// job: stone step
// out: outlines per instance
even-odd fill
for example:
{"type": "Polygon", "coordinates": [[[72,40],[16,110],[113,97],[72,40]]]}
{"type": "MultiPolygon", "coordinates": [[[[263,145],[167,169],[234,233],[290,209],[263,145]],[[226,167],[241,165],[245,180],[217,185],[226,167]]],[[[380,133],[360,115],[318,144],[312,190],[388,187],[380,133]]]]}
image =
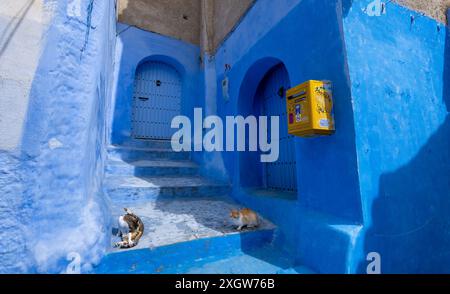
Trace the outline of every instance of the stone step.
{"type": "Polygon", "coordinates": [[[348,220],[337,218],[335,216],[303,208],[298,208],[298,231],[301,236],[316,236],[314,242],[299,242],[298,246],[299,258],[307,265],[314,265],[314,269],[318,272],[326,274],[349,273],[348,264],[346,260],[348,252],[356,250],[357,239],[360,238],[360,234],[364,227],[360,224],[349,222],[348,220]],[[304,254],[310,252],[315,254],[304,254]],[[333,243],[333,246],[328,245],[333,243]],[[328,261],[333,260],[333,262],[328,261]]]}
{"type": "MultiPolygon", "coordinates": [[[[259,248],[268,244],[272,241],[274,233],[273,229],[259,230],[251,232],[235,233],[220,237],[205,238],[158,247],[151,250],[145,249],[119,251],[106,255],[102,260],[99,265],[94,268],[92,272],[99,274],[163,274],[180,274],[192,272],[197,268],[200,268],[222,259],[229,258],[238,254],[242,254],[243,249],[247,252],[255,252],[259,248]]],[[[225,267],[217,267],[218,272],[225,271],[225,267]]],[[[239,266],[234,263],[233,266],[239,266]]],[[[247,272],[250,273],[258,273],[256,272],[247,272]]]]}
{"type": "Polygon", "coordinates": [[[230,188],[229,185],[209,180],[199,176],[173,176],[151,177],[117,176],[108,176],[105,181],[105,191],[113,201],[137,201],[142,200],[157,199],[161,197],[204,197],[227,194],[230,188]]]}
{"type": "Polygon", "coordinates": [[[224,257],[214,261],[201,262],[190,264],[188,268],[178,273],[193,274],[279,274],[316,274],[315,272],[306,266],[297,264],[293,259],[291,254],[282,251],[279,247],[268,245],[263,245],[263,246],[249,250],[244,250],[238,251],[234,254],[228,257],[224,257]]]}
{"type": "MultiPolygon", "coordinates": [[[[113,219],[118,219],[119,215],[123,214],[123,207],[127,207],[140,217],[145,226],[144,234],[136,247],[129,249],[123,249],[111,248],[110,252],[94,271],[100,273],[156,273],[160,272],[169,273],[183,273],[193,271],[192,267],[199,268],[206,262],[213,262],[217,260],[238,254],[242,250],[252,252],[261,247],[270,245],[274,239],[276,227],[269,221],[260,216],[260,226],[256,228],[245,228],[241,231],[236,231],[236,226],[230,218],[228,213],[233,209],[238,209],[243,207],[228,196],[224,195],[207,198],[192,198],[160,199],[153,201],[145,201],[138,203],[134,201],[123,203],[114,202],[111,207],[113,214],[113,219]]],[[[112,236],[111,243],[118,241],[116,237],[112,236]]]]}
{"type": "Polygon", "coordinates": [[[161,140],[151,139],[147,140],[135,139],[129,139],[119,144],[121,145],[116,145],[114,146],[134,147],[143,148],[164,149],[171,149],[171,141],[169,140],[161,140]]]}
{"type": "Polygon", "coordinates": [[[127,162],[122,160],[108,160],[106,167],[106,174],[109,175],[140,176],[156,176],[175,175],[194,175],[198,173],[199,166],[192,161],[184,160],[140,160],[127,162]]]}
{"type": "MultiPolygon", "coordinates": [[[[242,208],[242,206],[233,201],[229,196],[223,195],[208,197],[180,198],[149,200],[137,202],[133,201],[119,203],[114,201],[111,206],[113,219],[117,220],[124,212],[123,208],[126,207],[130,209],[141,218],[145,226],[144,234],[141,239],[137,247],[131,250],[150,248],[154,248],[182,242],[205,238],[221,236],[238,233],[236,226],[229,216],[230,210],[242,208]]],[[[245,229],[242,231],[252,231],[272,229],[276,226],[261,217],[261,225],[257,228],[245,229]]]]}
{"type": "Polygon", "coordinates": [[[116,160],[132,161],[145,160],[186,160],[190,159],[190,152],[174,152],[172,149],[160,148],[130,147],[128,146],[110,146],[108,149],[108,155],[109,159],[116,160]]]}

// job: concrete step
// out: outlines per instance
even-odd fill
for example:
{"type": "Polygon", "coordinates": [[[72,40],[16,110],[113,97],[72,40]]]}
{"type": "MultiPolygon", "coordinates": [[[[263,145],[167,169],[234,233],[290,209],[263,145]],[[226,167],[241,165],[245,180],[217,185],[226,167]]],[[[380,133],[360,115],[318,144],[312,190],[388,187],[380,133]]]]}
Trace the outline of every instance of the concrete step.
{"type": "Polygon", "coordinates": [[[116,160],[132,161],[145,160],[186,160],[190,159],[190,152],[175,152],[171,149],[163,148],[151,148],[141,147],[119,146],[110,146],[108,149],[108,155],[109,159],[116,160]]]}
{"type": "Polygon", "coordinates": [[[114,146],[134,147],[143,148],[164,149],[171,149],[171,141],[169,140],[161,140],[151,139],[147,140],[135,139],[128,139],[127,141],[123,142],[119,145],[119,144],[114,146]]]}
{"type": "MultiPolygon", "coordinates": [[[[93,272],[100,273],[185,273],[202,271],[209,272],[217,270],[228,271],[215,263],[226,258],[241,256],[244,252],[255,253],[259,248],[271,245],[275,235],[276,227],[269,221],[261,217],[261,222],[259,228],[247,228],[239,232],[229,216],[229,212],[233,209],[243,208],[226,195],[221,195],[207,198],[190,198],[160,199],[138,203],[134,201],[120,204],[114,201],[111,208],[113,212],[113,218],[117,219],[123,212],[122,204],[130,209],[141,218],[145,226],[144,234],[136,247],[129,249],[123,249],[111,248],[110,252],[93,272]]],[[[253,268],[251,270],[278,271],[278,268],[268,266],[269,260],[259,269],[253,268]]],[[[248,262],[241,258],[232,258],[237,264],[240,260],[248,262]]],[[[110,243],[116,242],[118,238],[113,236],[110,243]]],[[[242,268],[249,269],[248,265],[242,264],[242,268]]],[[[274,258],[269,253],[265,258],[274,258]]],[[[280,250],[276,249],[272,254],[276,254],[280,250]]]]}
{"type": "MultiPolygon", "coordinates": [[[[123,215],[123,208],[126,207],[130,209],[141,218],[145,226],[144,234],[139,243],[133,250],[148,248],[154,248],[187,241],[205,238],[225,236],[231,234],[240,233],[236,230],[236,226],[228,215],[232,209],[243,208],[228,196],[224,195],[205,197],[182,198],[178,197],[173,199],[161,198],[154,200],[146,200],[138,202],[133,201],[123,202],[113,202],[111,206],[113,219],[117,220],[120,215],[123,215]]],[[[276,228],[273,224],[261,217],[261,223],[258,228],[244,229],[246,231],[270,230],[276,228]]],[[[112,243],[116,241],[113,236],[112,243]]],[[[119,249],[112,249],[113,252],[119,249]]]]}
{"type": "Polygon", "coordinates": [[[122,160],[108,160],[106,167],[106,174],[108,175],[139,176],[161,176],[174,175],[172,176],[181,175],[194,175],[198,173],[199,166],[192,161],[184,160],[140,160],[127,162],[122,160]]]}
{"type": "Polygon", "coordinates": [[[204,197],[218,195],[228,194],[230,187],[229,185],[209,180],[199,176],[165,176],[145,177],[123,176],[110,176],[105,179],[105,191],[113,201],[134,201],[156,199],[159,197],[204,197]]]}
{"type": "Polygon", "coordinates": [[[234,272],[251,274],[266,273],[293,273],[293,262],[289,260],[275,260],[275,255],[279,256],[279,250],[274,249],[264,257],[241,258],[245,255],[249,256],[260,251],[259,248],[270,246],[274,233],[273,229],[231,234],[225,236],[201,239],[164,246],[152,249],[127,250],[111,253],[104,257],[98,266],[93,269],[92,273],[103,274],[175,274],[198,273],[225,273],[234,272]],[[267,258],[267,262],[259,259],[259,258],[267,258]],[[222,262],[231,259],[232,263],[222,262]]]}
{"type": "Polygon", "coordinates": [[[242,250],[237,252],[229,257],[221,258],[215,261],[201,262],[192,264],[182,273],[191,274],[315,274],[315,272],[306,266],[296,264],[289,253],[281,251],[280,249],[270,245],[263,245],[263,246],[249,250],[242,250]]]}
{"type": "Polygon", "coordinates": [[[226,236],[201,239],[159,247],[151,250],[145,249],[122,251],[111,253],[104,257],[100,264],[93,269],[93,273],[103,274],[181,274],[193,271],[193,268],[198,268],[219,260],[240,254],[243,245],[246,251],[256,250],[259,247],[270,243],[273,237],[273,230],[260,230],[260,231],[231,234],[226,236]]]}
{"type": "Polygon", "coordinates": [[[305,237],[303,242],[299,242],[298,246],[299,258],[306,265],[314,266],[314,270],[321,273],[328,274],[349,273],[348,260],[348,253],[357,250],[358,239],[363,228],[362,224],[353,223],[346,220],[337,218],[333,216],[304,208],[299,208],[298,211],[299,218],[298,229],[300,236],[315,236],[314,241],[309,237],[305,237]]]}

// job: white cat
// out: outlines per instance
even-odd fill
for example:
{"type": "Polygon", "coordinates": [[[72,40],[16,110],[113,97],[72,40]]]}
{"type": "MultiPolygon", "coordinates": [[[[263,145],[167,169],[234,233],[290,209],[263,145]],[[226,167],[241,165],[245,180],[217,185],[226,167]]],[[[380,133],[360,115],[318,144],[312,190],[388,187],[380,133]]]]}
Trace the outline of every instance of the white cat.
{"type": "Polygon", "coordinates": [[[141,219],[132,212],[128,208],[124,208],[126,214],[119,217],[118,221],[119,227],[119,235],[122,241],[115,243],[115,247],[126,248],[131,248],[137,245],[144,232],[144,225],[141,219]]]}

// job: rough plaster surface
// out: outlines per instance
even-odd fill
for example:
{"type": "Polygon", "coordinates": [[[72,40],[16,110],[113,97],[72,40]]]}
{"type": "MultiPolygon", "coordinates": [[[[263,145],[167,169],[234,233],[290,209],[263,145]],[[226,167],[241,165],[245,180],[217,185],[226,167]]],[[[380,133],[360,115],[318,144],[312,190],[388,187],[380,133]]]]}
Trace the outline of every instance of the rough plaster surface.
{"type": "Polygon", "coordinates": [[[106,206],[99,192],[100,183],[102,178],[105,130],[105,112],[109,90],[115,35],[115,14],[113,1],[33,1],[1,1],[1,44],[7,44],[0,61],[2,73],[20,87],[0,87],[0,101],[9,103],[0,111],[1,119],[9,116],[7,130],[13,133],[15,137],[2,136],[0,155],[0,222],[0,273],[38,272],[43,273],[56,273],[65,272],[68,264],[67,257],[70,252],[74,252],[80,257],[81,267],[89,267],[91,262],[99,259],[106,245],[104,236],[108,225],[103,213],[106,206]],[[41,7],[44,3],[53,13],[48,27],[43,27],[47,20],[41,7]],[[27,3],[32,5],[26,14],[27,3]],[[15,124],[24,125],[18,129],[15,124]],[[19,15],[31,15],[24,18],[19,15]],[[45,41],[40,38],[45,34],[45,41]]]}
{"type": "Polygon", "coordinates": [[[37,69],[42,48],[46,44],[43,35],[53,14],[54,1],[28,0],[0,1],[0,155],[0,217],[2,221],[0,225],[0,273],[22,272],[27,271],[30,262],[26,246],[25,226],[23,221],[27,216],[27,209],[23,202],[22,194],[23,190],[22,183],[25,177],[19,172],[22,165],[20,157],[20,145],[23,134],[22,130],[25,123],[31,88],[37,69]]]}
{"type": "Polygon", "coordinates": [[[28,105],[28,99],[32,81],[38,64],[41,51],[44,41],[43,35],[51,18],[51,6],[48,1],[45,5],[43,0],[18,0],[14,1],[0,1],[0,98],[0,150],[12,150],[18,147],[22,134],[22,130],[28,105]]]}
{"type": "MultiPolygon", "coordinates": [[[[213,42],[213,50],[215,51],[222,42],[228,35],[233,29],[240,20],[245,14],[248,9],[252,6],[255,0],[215,0],[214,3],[213,28],[214,29],[213,42]]],[[[261,0],[266,1],[268,0],[261,0]]]]}
{"type": "Polygon", "coordinates": [[[450,0],[395,0],[395,2],[408,7],[412,9],[423,13],[442,22],[446,22],[446,12],[449,7],[450,9],[450,0]]]}
{"type": "Polygon", "coordinates": [[[254,2],[254,0],[173,0],[169,1],[159,0],[119,0],[119,21],[149,31],[158,33],[179,39],[198,45],[201,43],[207,52],[213,52],[227,36],[254,2]]]}
{"type": "Polygon", "coordinates": [[[200,32],[200,0],[173,0],[169,1],[165,0],[119,0],[119,22],[125,23],[149,31],[158,33],[176,38],[194,44],[199,44],[200,32]]]}
{"type": "MultiPolygon", "coordinates": [[[[205,51],[211,53],[215,52],[222,42],[232,31],[250,7],[254,4],[255,0],[174,0],[170,1],[158,0],[119,0],[119,21],[127,24],[134,25],[142,29],[173,37],[195,44],[201,44],[205,51]],[[183,19],[186,15],[188,19],[183,19]]],[[[448,7],[450,7],[450,0],[394,0],[394,1],[411,9],[419,11],[442,22],[446,22],[446,12],[448,7]]],[[[262,2],[270,1],[272,0],[258,0],[262,2]]]]}
{"type": "MultiPolygon", "coordinates": [[[[432,19],[417,14],[397,5],[389,5],[386,15],[379,17],[368,17],[362,11],[364,2],[354,1],[345,18],[343,23],[355,121],[355,139],[358,157],[358,168],[361,196],[364,212],[364,225],[356,249],[352,251],[355,269],[364,274],[367,265],[366,254],[375,249],[383,258],[382,273],[448,273],[450,261],[448,246],[450,239],[448,231],[450,204],[449,198],[450,184],[449,180],[450,168],[450,118],[448,112],[450,104],[448,88],[449,78],[449,34],[432,19]],[[415,16],[415,22],[411,23],[410,16],[415,16]]],[[[415,1],[419,8],[419,2],[436,3],[436,1],[415,1]]]]}
{"type": "Polygon", "coordinates": [[[213,54],[224,40],[232,31],[255,1],[253,0],[223,0],[219,1],[213,0],[201,0],[202,9],[201,22],[202,23],[201,30],[201,46],[204,52],[211,54],[213,54]]]}

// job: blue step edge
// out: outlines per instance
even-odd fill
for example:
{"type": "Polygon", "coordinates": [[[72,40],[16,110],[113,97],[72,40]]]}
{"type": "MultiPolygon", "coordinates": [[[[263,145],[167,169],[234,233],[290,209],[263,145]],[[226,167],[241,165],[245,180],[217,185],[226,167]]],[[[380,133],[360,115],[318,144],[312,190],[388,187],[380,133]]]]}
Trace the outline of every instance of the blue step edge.
{"type": "Polygon", "coordinates": [[[133,250],[127,250],[111,253],[105,256],[98,266],[94,267],[92,273],[103,274],[140,274],[144,273],[151,274],[188,273],[193,268],[197,268],[209,263],[234,256],[238,254],[256,251],[257,249],[271,244],[274,237],[274,230],[270,229],[232,234],[224,236],[201,239],[154,248],[133,250]]]}

